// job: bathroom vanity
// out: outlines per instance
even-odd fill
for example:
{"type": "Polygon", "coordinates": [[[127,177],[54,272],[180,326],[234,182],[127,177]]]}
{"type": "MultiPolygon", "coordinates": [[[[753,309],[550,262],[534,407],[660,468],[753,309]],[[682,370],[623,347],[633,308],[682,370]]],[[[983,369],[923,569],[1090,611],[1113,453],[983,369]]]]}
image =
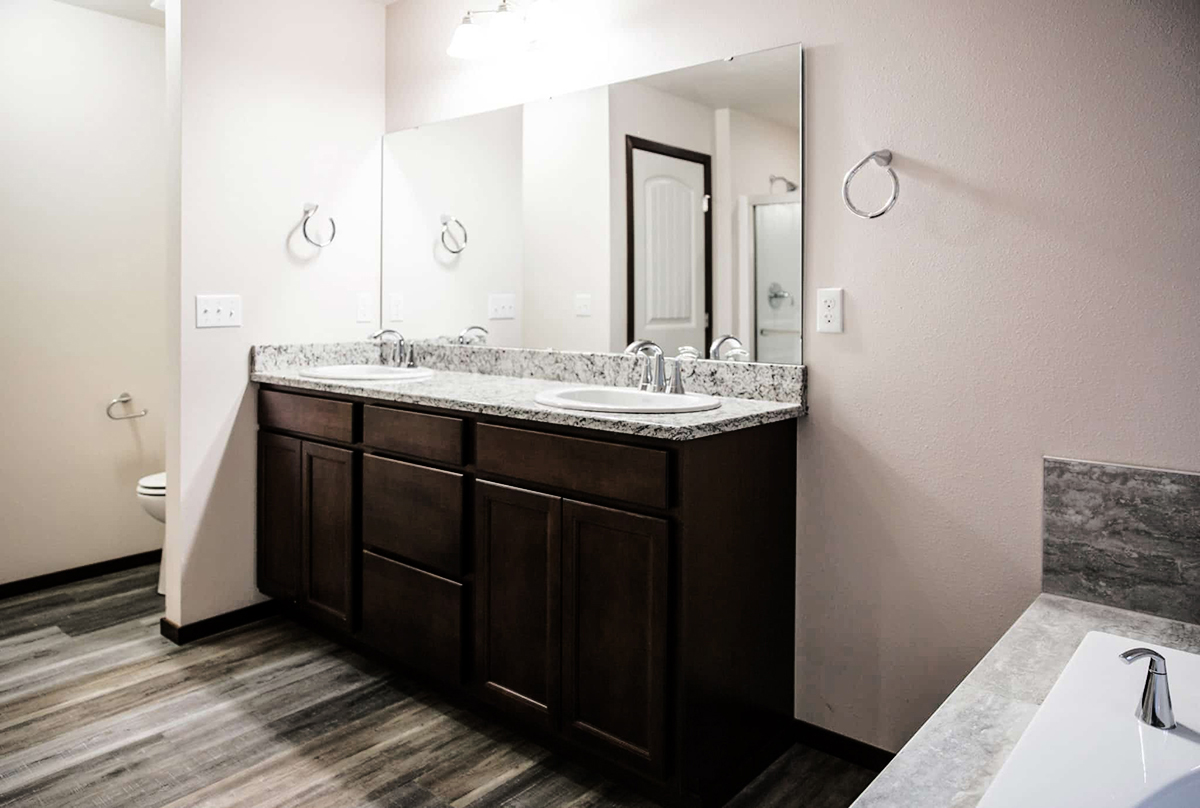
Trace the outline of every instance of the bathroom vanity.
{"type": "Polygon", "coordinates": [[[300,380],[259,387],[258,583],[261,591],[283,602],[293,614],[356,647],[371,649],[420,677],[521,728],[554,749],[577,755],[664,803],[720,806],[787,747],[792,725],[794,622],[796,408],[774,407],[769,416],[735,419],[700,413],[685,418],[691,429],[645,429],[616,418],[584,420],[586,427],[492,414],[467,397],[461,408],[395,402],[365,386],[302,390],[300,380]]]}

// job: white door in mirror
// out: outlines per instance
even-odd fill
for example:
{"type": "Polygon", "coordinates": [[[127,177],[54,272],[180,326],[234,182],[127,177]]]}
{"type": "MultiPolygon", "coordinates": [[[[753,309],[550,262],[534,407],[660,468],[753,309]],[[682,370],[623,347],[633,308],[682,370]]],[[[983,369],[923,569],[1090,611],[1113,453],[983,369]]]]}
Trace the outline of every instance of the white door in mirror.
{"type": "Polygon", "coordinates": [[[535,396],[535,401],[540,404],[564,409],[614,413],[661,414],[694,412],[715,409],[721,406],[720,400],[710,396],[687,393],[683,394],[657,393],[628,388],[594,386],[569,388],[542,392],[535,396]]]}

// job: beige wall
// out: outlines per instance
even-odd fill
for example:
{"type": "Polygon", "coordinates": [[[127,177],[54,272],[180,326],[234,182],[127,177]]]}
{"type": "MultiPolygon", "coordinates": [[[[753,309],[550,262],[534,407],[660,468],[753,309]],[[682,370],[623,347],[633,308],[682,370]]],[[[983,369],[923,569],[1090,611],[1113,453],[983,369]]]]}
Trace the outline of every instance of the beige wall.
{"type": "Polygon", "coordinates": [[[260,600],[254,581],[256,411],[248,376],[248,350],[253,343],[358,340],[378,326],[377,308],[369,323],[357,323],[356,294],[367,291],[376,305],[379,273],[380,171],[384,89],[383,8],[369,0],[208,0],[182,3],[172,0],[167,9],[169,72],[179,77],[170,110],[177,130],[179,209],[175,214],[178,285],[171,302],[175,362],[172,368],[172,438],[168,447],[168,618],[183,625],[260,600]],[[194,329],[195,294],[240,293],[244,308],[242,329],[194,329]],[[319,253],[296,233],[304,203],[315,202],[338,223],[337,241],[319,253]]]}
{"type": "Polygon", "coordinates": [[[522,109],[515,107],[430,126],[390,133],[384,140],[383,191],[385,218],[383,230],[383,285],[385,325],[412,339],[453,335],[474,323],[489,328],[489,345],[522,347],[523,300],[522,165],[522,109]],[[468,244],[458,256],[450,255],[440,244],[442,213],[457,217],[467,230],[468,244]],[[497,293],[515,294],[518,314],[514,319],[488,320],[489,295],[497,293]],[[391,299],[394,294],[402,297],[402,320],[392,320],[391,299]]]}
{"type": "Polygon", "coordinates": [[[608,133],[609,101],[607,88],[598,88],[526,104],[522,108],[524,127],[522,167],[524,246],[524,315],[522,343],[525,347],[596,351],[608,351],[611,302],[609,298],[609,156],[608,133]],[[591,317],[576,316],[573,302],[577,294],[591,295],[591,317]]]}
{"type": "MultiPolygon", "coordinates": [[[[909,3],[752,0],[736,5],[710,0],[689,3],[683,27],[677,3],[639,0],[576,6],[592,34],[589,41],[506,68],[454,62],[443,52],[456,20],[438,0],[411,0],[388,9],[388,129],[392,129],[795,41],[806,44],[806,301],[822,286],[846,287],[846,334],[817,336],[808,318],[804,338],[812,410],[799,435],[797,716],[889,749],[898,748],[1037,593],[1040,585],[1040,458],[1043,453],[1200,470],[1200,284],[1195,167],[1200,156],[1200,10],[1187,0],[966,3],[950,0],[909,3]],[[849,215],[839,199],[842,174],[872,148],[893,148],[903,193],[893,212],[871,223],[849,215]]],[[[867,205],[873,188],[866,181],[854,190],[867,205]]]]}
{"type": "Polygon", "coordinates": [[[0,453],[5,458],[0,493],[0,583],[160,548],[164,529],[141,509],[134,492],[138,478],[164,469],[164,421],[166,413],[165,204],[164,52],[163,29],[47,0],[5,0],[0,3],[0,327],[4,422],[0,434],[0,453]],[[150,416],[121,423],[107,420],[104,407],[123,390],[133,394],[135,408],[149,408],[150,416]]]}

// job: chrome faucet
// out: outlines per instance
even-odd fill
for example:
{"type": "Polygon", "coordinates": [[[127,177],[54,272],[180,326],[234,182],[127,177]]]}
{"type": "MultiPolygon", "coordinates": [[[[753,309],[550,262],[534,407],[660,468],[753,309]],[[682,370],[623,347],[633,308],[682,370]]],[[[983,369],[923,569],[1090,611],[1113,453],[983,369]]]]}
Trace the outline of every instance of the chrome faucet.
{"type": "Polygon", "coordinates": [[[405,338],[398,332],[392,329],[383,329],[369,335],[369,338],[382,340],[382,362],[385,366],[398,367],[403,363],[405,352],[405,338]],[[393,340],[385,339],[389,336],[393,337],[393,340]]]}
{"type": "Polygon", "coordinates": [[[635,356],[642,355],[646,356],[639,390],[653,392],[666,392],[667,384],[664,355],[660,347],[652,341],[644,339],[633,340],[626,348],[624,352],[635,356]],[[652,373],[650,361],[654,361],[654,368],[652,373]]]}
{"type": "Polygon", "coordinates": [[[743,348],[742,342],[735,336],[731,334],[724,334],[715,339],[711,344],[709,350],[709,358],[713,360],[721,360],[720,352],[721,348],[727,343],[733,343],[735,349],[739,349],[743,348]]]}
{"type": "Polygon", "coordinates": [[[1148,648],[1135,648],[1120,654],[1121,660],[1128,664],[1145,657],[1150,657],[1150,662],[1146,680],[1140,702],[1135,714],[1144,723],[1152,727],[1171,730],[1176,727],[1171,700],[1167,675],[1166,662],[1163,656],[1148,648]]]}
{"type": "Polygon", "coordinates": [[[675,394],[684,394],[686,391],[684,387],[682,375],[683,360],[696,360],[699,356],[698,350],[690,346],[680,346],[678,355],[674,359],[672,365],[672,372],[668,392],[675,394]]]}
{"type": "Polygon", "coordinates": [[[487,329],[481,326],[471,325],[459,332],[457,339],[458,345],[468,345],[468,339],[473,332],[480,332],[484,336],[483,343],[486,346],[486,339],[489,333],[487,329]]]}

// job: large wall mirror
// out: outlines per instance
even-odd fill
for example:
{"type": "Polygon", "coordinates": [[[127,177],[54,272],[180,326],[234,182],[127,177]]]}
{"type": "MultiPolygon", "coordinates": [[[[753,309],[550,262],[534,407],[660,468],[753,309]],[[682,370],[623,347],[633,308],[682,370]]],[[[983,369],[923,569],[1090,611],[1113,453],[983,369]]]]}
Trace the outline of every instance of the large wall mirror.
{"type": "Polygon", "coordinates": [[[486,327],[488,345],[590,351],[620,351],[636,337],[655,341],[669,356],[690,345],[705,357],[715,337],[731,333],[741,341],[745,361],[801,363],[802,271],[801,49],[797,44],[388,134],[384,141],[382,321],[410,338],[451,337],[470,324],[486,327]]]}

